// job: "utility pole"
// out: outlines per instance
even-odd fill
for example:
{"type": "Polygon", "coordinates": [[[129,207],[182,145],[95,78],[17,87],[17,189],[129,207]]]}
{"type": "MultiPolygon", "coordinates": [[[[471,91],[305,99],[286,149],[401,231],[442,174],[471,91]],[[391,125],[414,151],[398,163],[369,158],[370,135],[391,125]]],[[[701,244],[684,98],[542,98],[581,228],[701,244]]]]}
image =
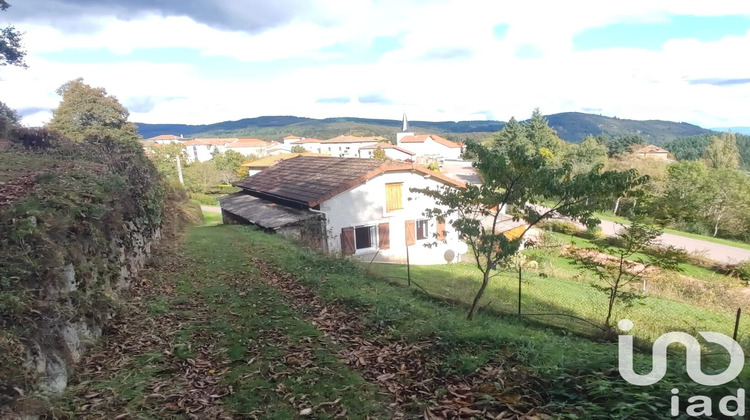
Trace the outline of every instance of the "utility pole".
{"type": "Polygon", "coordinates": [[[182,170],[181,161],[179,154],[178,153],[176,157],[177,165],[177,169],[178,173],[179,181],[182,186],[184,186],[184,182],[182,170]]]}

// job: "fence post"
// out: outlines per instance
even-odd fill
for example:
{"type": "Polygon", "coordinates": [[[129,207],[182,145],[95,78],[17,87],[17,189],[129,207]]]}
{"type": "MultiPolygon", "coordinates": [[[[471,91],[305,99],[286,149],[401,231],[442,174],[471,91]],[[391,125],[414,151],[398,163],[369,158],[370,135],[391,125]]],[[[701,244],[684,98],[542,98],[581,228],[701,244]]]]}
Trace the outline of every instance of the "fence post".
{"type": "Polygon", "coordinates": [[[737,339],[738,330],[741,314],[741,307],[737,309],[735,324],[734,328],[733,339],[735,342],[737,339]]]}

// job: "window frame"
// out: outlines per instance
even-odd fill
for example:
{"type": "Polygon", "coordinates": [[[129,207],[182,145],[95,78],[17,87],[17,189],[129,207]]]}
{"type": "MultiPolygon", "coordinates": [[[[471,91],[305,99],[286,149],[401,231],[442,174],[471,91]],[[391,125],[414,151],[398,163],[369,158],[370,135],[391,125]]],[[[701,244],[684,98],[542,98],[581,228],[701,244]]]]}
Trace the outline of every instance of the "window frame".
{"type": "Polygon", "coordinates": [[[430,219],[417,219],[415,222],[415,236],[417,241],[422,241],[430,239],[430,219]],[[421,237],[422,231],[424,229],[424,237],[421,237]],[[424,228],[420,230],[420,226],[424,228]]]}
{"type": "Polygon", "coordinates": [[[374,224],[368,224],[353,226],[352,227],[354,230],[354,249],[355,253],[366,252],[370,251],[377,250],[379,246],[378,223],[374,224]],[[358,248],[357,237],[357,230],[365,228],[370,229],[370,246],[368,247],[358,248]]]}

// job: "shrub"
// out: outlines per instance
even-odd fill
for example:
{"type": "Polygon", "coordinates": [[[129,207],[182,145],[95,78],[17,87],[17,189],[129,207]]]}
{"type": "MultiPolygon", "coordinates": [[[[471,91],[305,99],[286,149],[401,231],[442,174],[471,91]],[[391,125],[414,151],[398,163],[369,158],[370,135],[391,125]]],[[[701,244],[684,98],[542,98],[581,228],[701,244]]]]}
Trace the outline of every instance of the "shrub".
{"type": "Polygon", "coordinates": [[[742,279],[746,281],[750,281],[750,260],[747,260],[737,265],[736,270],[736,271],[740,277],[742,279]]]}
{"type": "Polygon", "coordinates": [[[580,233],[581,230],[575,223],[567,221],[556,220],[545,222],[543,225],[544,228],[552,231],[569,235],[574,235],[580,233]]]}
{"type": "Polygon", "coordinates": [[[588,227],[584,232],[580,233],[581,237],[592,240],[596,240],[604,238],[606,235],[602,231],[601,225],[595,225],[597,226],[588,227]]]}

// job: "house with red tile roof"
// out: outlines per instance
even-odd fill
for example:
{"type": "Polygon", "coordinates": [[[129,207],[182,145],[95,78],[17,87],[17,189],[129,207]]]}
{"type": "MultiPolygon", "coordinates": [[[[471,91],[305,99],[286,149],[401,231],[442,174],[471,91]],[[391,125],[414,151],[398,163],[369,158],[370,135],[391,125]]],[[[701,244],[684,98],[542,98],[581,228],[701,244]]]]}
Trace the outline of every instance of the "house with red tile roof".
{"type": "Polygon", "coordinates": [[[249,223],[269,231],[296,237],[326,251],[370,260],[405,261],[408,255],[412,264],[439,264],[457,260],[460,251],[466,248],[452,229],[450,219],[443,222],[422,215],[427,208],[439,207],[431,198],[412,192],[411,188],[465,188],[465,184],[412,163],[385,162],[375,159],[357,159],[333,157],[298,156],[281,162],[235,184],[243,191],[219,198],[225,223],[249,223]]]}
{"type": "Polygon", "coordinates": [[[326,154],[337,157],[359,157],[359,151],[361,147],[389,141],[383,137],[375,136],[364,137],[349,135],[341,135],[330,139],[320,142],[320,153],[326,154]]]}
{"type": "Polygon", "coordinates": [[[269,148],[279,143],[275,142],[271,142],[254,138],[239,138],[235,142],[227,144],[226,147],[229,150],[233,150],[238,152],[245,156],[251,156],[262,157],[266,155],[269,148]]]}
{"type": "Polygon", "coordinates": [[[383,150],[387,158],[393,160],[401,160],[405,161],[410,160],[414,160],[416,154],[415,153],[393,144],[389,142],[381,142],[364,146],[359,149],[359,158],[373,158],[376,150],[379,149],[383,150]]]}
{"type": "Polygon", "coordinates": [[[227,150],[227,146],[237,141],[237,138],[197,138],[184,142],[188,156],[189,161],[192,162],[196,161],[203,162],[211,160],[216,155],[222,153],[227,150]]]}
{"type": "Polygon", "coordinates": [[[669,151],[660,147],[653,145],[649,145],[642,147],[638,148],[633,152],[635,156],[655,159],[660,160],[670,160],[669,151]]]}
{"type": "Polygon", "coordinates": [[[409,124],[406,114],[403,114],[402,129],[397,135],[397,146],[413,152],[419,157],[425,157],[439,159],[460,159],[463,145],[433,134],[417,134],[409,130],[409,124]]]}
{"type": "Polygon", "coordinates": [[[188,141],[182,135],[178,136],[170,134],[164,134],[149,138],[144,141],[154,142],[156,144],[164,144],[176,142],[181,142],[188,141]]]}

